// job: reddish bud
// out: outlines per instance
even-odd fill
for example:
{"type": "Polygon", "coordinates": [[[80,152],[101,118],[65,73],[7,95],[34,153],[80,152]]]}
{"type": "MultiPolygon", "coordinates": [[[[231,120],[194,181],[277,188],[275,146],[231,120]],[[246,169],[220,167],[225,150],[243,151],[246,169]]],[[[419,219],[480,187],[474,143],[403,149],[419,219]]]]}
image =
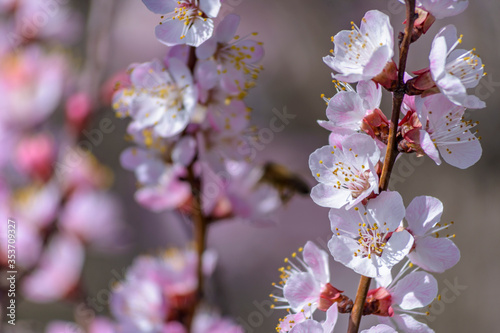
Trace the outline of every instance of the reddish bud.
{"type": "Polygon", "coordinates": [[[366,299],[363,310],[363,315],[370,315],[370,314],[382,316],[391,317],[395,314],[391,306],[392,302],[392,297],[388,290],[384,287],[380,287],[380,288],[369,290],[366,299]]]}
{"type": "Polygon", "coordinates": [[[79,133],[85,128],[87,124],[93,109],[92,102],[89,95],[83,92],[82,92],[71,95],[67,100],[65,107],[66,120],[68,125],[74,132],[79,133]]]}
{"type": "Polygon", "coordinates": [[[382,85],[385,88],[390,91],[394,91],[396,89],[397,85],[398,75],[398,71],[397,66],[394,61],[389,61],[384,68],[382,72],[372,79],[375,83],[382,85]]]}
{"type": "Polygon", "coordinates": [[[55,145],[53,138],[50,134],[44,133],[30,137],[27,137],[21,140],[16,149],[16,162],[20,169],[31,177],[45,182],[50,179],[53,171],[53,163],[55,159],[56,152],[55,145]]]}
{"type": "Polygon", "coordinates": [[[319,302],[318,309],[326,312],[333,304],[337,303],[338,309],[340,313],[347,313],[351,312],[353,305],[352,300],[346,296],[342,294],[344,292],[333,287],[329,282],[324,287],[321,293],[319,302]]]}
{"type": "Polygon", "coordinates": [[[372,138],[380,140],[382,142],[387,143],[388,138],[389,134],[389,122],[386,116],[382,112],[379,108],[372,110],[367,112],[367,113],[363,119],[361,126],[361,129],[372,137],[372,138]]]}

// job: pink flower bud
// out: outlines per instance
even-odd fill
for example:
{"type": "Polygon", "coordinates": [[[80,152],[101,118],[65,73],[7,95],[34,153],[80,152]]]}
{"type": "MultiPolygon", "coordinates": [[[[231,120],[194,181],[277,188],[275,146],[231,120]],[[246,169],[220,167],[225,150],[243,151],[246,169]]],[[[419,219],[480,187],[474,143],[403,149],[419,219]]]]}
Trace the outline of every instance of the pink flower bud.
{"type": "Polygon", "coordinates": [[[53,163],[55,156],[55,152],[54,141],[51,135],[46,133],[40,134],[22,139],[17,147],[16,154],[16,162],[20,169],[31,177],[39,180],[46,181],[51,177],[53,170],[53,163]]]}
{"type": "Polygon", "coordinates": [[[79,92],[74,94],[67,99],[65,107],[65,111],[67,123],[71,129],[78,133],[83,130],[86,126],[93,109],[92,102],[89,95],[83,92],[79,92]]]}

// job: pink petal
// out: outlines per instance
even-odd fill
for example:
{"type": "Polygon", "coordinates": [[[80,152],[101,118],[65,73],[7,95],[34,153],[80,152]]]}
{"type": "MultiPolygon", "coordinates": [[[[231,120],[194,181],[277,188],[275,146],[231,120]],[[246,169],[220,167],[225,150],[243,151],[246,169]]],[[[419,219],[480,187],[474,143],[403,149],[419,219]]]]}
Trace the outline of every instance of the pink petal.
{"type": "Polygon", "coordinates": [[[427,237],[416,237],[416,247],[412,252],[408,254],[408,258],[415,264],[427,271],[438,273],[441,273],[456,265],[460,259],[460,252],[458,248],[450,239],[444,238],[434,238],[432,235],[427,237]]]}
{"type": "Polygon", "coordinates": [[[292,274],[287,281],[283,290],[284,297],[285,297],[294,311],[299,311],[305,306],[309,303],[319,299],[320,293],[319,286],[313,276],[309,273],[303,272],[292,274]]]}
{"type": "Polygon", "coordinates": [[[303,253],[303,257],[304,261],[311,269],[313,273],[315,278],[323,284],[329,283],[329,276],[330,276],[328,260],[329,258],[328,254],[324,251],[320,250],[312,241],[308,241],[304,247],[303,253]]]}
{"type": "Polygon", "coordinates": [[[223,19],[219,25],[216,30],[215,37],[216,35],[217,42],[225,44],[229,43],[235,35],[238,27],[240,23],[240,16],[235,14],[229,14],[223,19]]]}
{"type": "Polygon", "coordinates": [[[395,230],[400,224],[405,215],[405,207],[401,196],[398,192],[392,191],[384,191],[377,197],[369,201],[366,207],[368,212],[377,223],[379,226],[383,226],[391,231],[395,230]]]}
{"type": "Polygon", "coordinates": [[[164,14],[169,13],[174,11],[177,6],[177,1],[173,0],[142,0],[143,2],[149,10],[157,14],[164,14]]]}
{"type": "Polygon", "coordinates": [[[430,304],[435,298],[438,292],[438,287],[436,279],[431,274],[424,272],[414,272],[400,279],[392,291],[393,304],[399,305],[402,309],[409,310],[424,307],[430,304]]]}
{"type": "Polygon", "coordinates": [[[419,236],[423,235],[433,227],[437,223],[440,221],[443,210],[443,204],[439,199],[428,196],[420,196],[413,199],[406,209],[406,219],[409,225],[409,228],[414,235],[419,236]]]}

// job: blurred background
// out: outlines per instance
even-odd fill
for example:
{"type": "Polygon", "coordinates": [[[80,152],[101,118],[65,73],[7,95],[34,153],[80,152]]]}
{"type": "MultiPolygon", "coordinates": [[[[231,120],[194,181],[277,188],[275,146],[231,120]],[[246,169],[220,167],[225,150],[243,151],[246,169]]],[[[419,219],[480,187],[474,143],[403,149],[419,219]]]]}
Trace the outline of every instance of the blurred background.
{"type": "MultiPolygon", "coordinates": [[[[443,274],[436,275],[441,293],[446,293],[451,301],[434,304],[429,317],[424,319],[436,332],[497,332],[497,303],[500,298],[500,241],[500,204],[500,140],[494,136],[500,132],[500,67],[497,63],[500,52],[500,2],[487,0],[471,1],[466,12],[453,18],[437,21],[427,34],[410,48],[408,70],[417,70],[428,66],[428,55],[434,34],[447,24],[455,24],[464,37],[462,46],[467,49],[475,47],[486,66],[487,75],[475,90],[475,94],[487,102],[487,109],[470,111],[470,118],[481,122],[478,128],[482,137],[483,157],[477,164],[466,170],[459,170],[445,164],[439,167],[428,158],[405,157],[396,165],[391,188],[401,192],[406,205],[417,195],[430,195],[439,198],[444,204],[443,222],[455,221],[451,232],[457,235],[455,241],[461,250],[462,258],[458,265],[443,274]]],[[[254,123],[260,127],[266,127],[273,116],[273,108],[297,116],[258,153],[258,160],[279,162],[301,174],[311,186],[315,184],[307,165],[309,154],[327,143],[328,132],[317,125],[316,120],[325,118],[325,105],[319,94],[333,95],[335,91],[331,82],[330,69],[321,60],[333,48],[329,37],[344,29],[349,29],[351,20],[358,23],[367,10],[378,9],[389,14],[396,33],[402,30],[404,6],[393,0],[274,0],[234,0],[225,2],[225,9],[242,17],[239,34],[244,35],[257,31],[266,51],[263,63],[265,70],[246,101],[254,110],[254,123]]],[[[279,224],[272,228],[256,228],[250,225],[231,223],[216,225],[210,230],[208,244],[219,252],[218,270],[211,282],[210,291],[225,314],[231,315],[250,332],[272,332],[280,318],[287,314],[282,310],[269,311],[271,283],[278,281],[278,270],[284,259],[310,239],[321,245],[326,244],[331,234],[326,209],[315,205],[309,197],[296,197],[279,213],[279,224]]],[[[115,175],[113,189],[120,197],[126,210],[125,216],[134,236],[131,247],[123,254],[106,256],[91,253],[86,259],[83,279],[90,295],[96,295],[127,268],[137,254],[154,252],[161,248],[184,244],[189,237],[185,222],[171,214],[153,214],[134,202],[135,176],[120,167],[119,155],[128,145],[123,138],[128,120],[117,119],[109,108],[103,111],[95,121],[96,129],[100,118],[111,118],[115,128],[94,151],[101,162],[111,167],[115,175]]],[[[108,50],[101,45],[100,50],[107,52],[106,61],[101,70],[105,79],[134,62],[142,62],[164,57],[168,48],[156,41],[153,30],[160,18],[147,10],[140,0],[115,0],[111,13],[100,26],[109,38],[108,50]]],[[[36,327],[53,319],[72,319],[72,309],[66,304],[39,305],[23,302],[18,311],[19,319],[27,319],[36,327]]],[[[332,284],[354,298],[359,277],[331,259],[332,284]]],[[[88,1],[73,1],[72,5],[86,18],[90,9],[88,1]]],[[[340,317],[336,332],[346,331],[348,317],[344,315],[340,317]]],[[[387,114],[390,109],[390,95],[384,94],[382,111],[387,114]]],[[[93,6],[108,6],[108,0],[95,0],[93,6]]],[[[77,44],[75,54],[84,54],[84,44],[77,44]]],[[[362,321],[363,328],[375,321],[370,318],[362,321]]]]}

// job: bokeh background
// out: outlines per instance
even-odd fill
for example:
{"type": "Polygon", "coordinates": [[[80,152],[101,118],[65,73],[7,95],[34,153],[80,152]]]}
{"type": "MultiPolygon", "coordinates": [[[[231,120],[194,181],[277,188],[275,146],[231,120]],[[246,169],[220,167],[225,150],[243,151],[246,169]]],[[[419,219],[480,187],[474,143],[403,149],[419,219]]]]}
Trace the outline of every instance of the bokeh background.
{"type": "MultiPolygon", "coordinates": [[[[407,205],[417,195],[437,196],[444,204],[443,222],[455,221],[451,232],[457,235],[455,241],[461,250],[462,258],[458,265],[444,274],[436,275],[442,292],[454,300],[435,304],[426,320],[436,332],[498,332],[498,300],[500,296],[500,193],[500,140],[496,135],[500,133],[500,70],[498,63],[500,51],[500,2],[489,0],[470,1],[468,10],[459,16],[436,22],[429,32],[410,49],[408,70],[416,70],[426,67],[433,35],[446,24],[455,24],[464,37],[463,48],[477,48],[488,74],[474,92],[487,103],[487,108],[469,112],[471,119],[480,121],[478,128],[482,137],[483,157],[476,165],[467,170],[459,170],[447,165],[437,166],[428,158],[404,157],[396,166],[391,188],[400,191],[407,205]],[[446,290],[448,284],[459,284],[463,288],[455,292],[446,290]]],[[[344,29],[349,29],[351,20],[357,23],[368,9],[379,9],[389,14],[396,33],[402,29],[404,7],[395,0],[234,0],[226,2],[226,9],[243,17],[239,35],[257,31],[265,47],[264,71],[257,86],[246,101],[254,110],[254,123],[265,128],[273,116],[272,109],[284,110],[297,117],[258,154],[259,161],[273,160],[286,165],[306,178],[310,185],[315,185],[307,164],[309,154],[327,143],[328,132],[317,125],[316,119],[326,119],[324,102],[319,94],[334,95],[329,69],[321,60],[332,47],[329,37],[344,29]]],[[[247,327],[247,332],[271,332],[280,318],[287,314],[283,310],[269,311],[269,293],[274,291],[270,284],[278,279],[278,270],[284,259],[309,239],[325,245],[331,233],[326,209],[315,205],[308,196],[294,199],[279,213],[279,224],[272,228],[256,228],[246,224],[228,223],[214,226],[209,232],[209,246],[219,252],[219,268],[211,283],[210,292],[224,313],[231,315],[247,327]]],[[[100,160],[111,167],[115,174],[114,191],[119,194],[126,210],[125,216],[134,236],[127,252],[112,256],[90,254],[86,259],[84,281],[91,295],[96,295],[132,262],[134,255],[152,253],[161,248],[184,244],[189,237],[189,231],[184,221],[170,214],[152,214],[134,202],[135,180],[133,174],[122,169],[119,164],[119,154],[128,145],[123,139],[128,121],[115,118],[111,110],[103,110],[98,118],[111,118],[116,127],[94,151],[100,160]]],[[[147,10],[140,0],[115,0],[111,16],[105,17],[109,39],[107,61],[103,69],[105,78],[135,62],[141,62],[165,55],[167,48],[155,39],[153,30],[159,18],[147,10]]],[[[52,319],[72,319],[73,313],[68,304],[39,305],[23,302],[18,311],[20,319],[28,319],[37,327],[52,319]]],[[[354,298],[359,277],[331,259],[332,283],[354,298]]],[[[74,1],[73,5],[87,17],[89,9],[88,1],[74,1]]],[[[346,331],[347,315],[340,317],[336,332],[346,331]]],[[[390,107],[390,95],[384,94],[383,109],[387,114],[390,107]]],[[[367,327],[374,320],[366,318],[362,324],[367,327]]],[[[110,0],[95,0],[96,7],[110,0]]]]}

